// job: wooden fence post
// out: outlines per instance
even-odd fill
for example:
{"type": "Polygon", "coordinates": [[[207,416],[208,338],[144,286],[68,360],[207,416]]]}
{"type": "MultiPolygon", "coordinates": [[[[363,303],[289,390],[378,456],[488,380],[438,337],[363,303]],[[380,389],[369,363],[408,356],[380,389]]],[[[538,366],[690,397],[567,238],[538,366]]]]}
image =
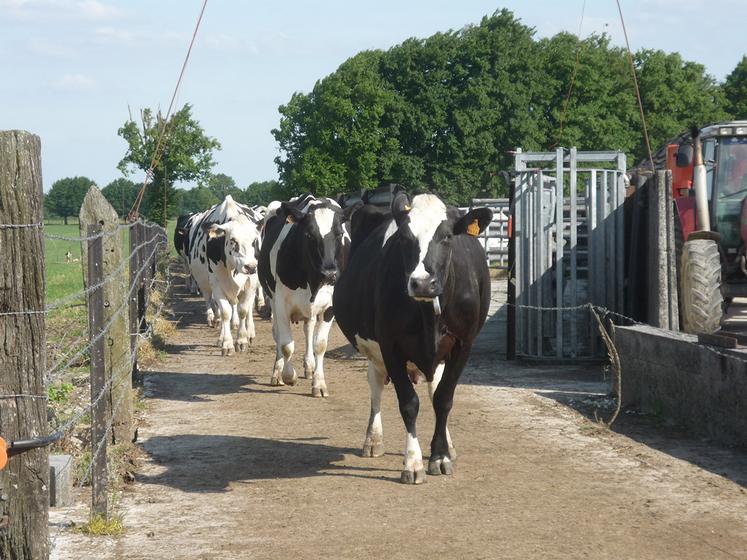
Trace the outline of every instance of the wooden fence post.
{"type": "MultiPolygon", "coordinates": [[[[43,436],[48,432],[45,393],[45,375],[46,363],[44,246],[42,229],[43,209],[40,138],[25,131],[0,131],[0,225],[0,245],[4,256],[0,261],[0,312],[8,314],[0,317],[0,372],[0,435],[8,441],[43,436]]],[[[12,457],[4,470],[0,471],[0,558],[47,559],[49,552],[48,548],[49,466],[47,448],[37,448],[12,457]]]]}
{"type": "MultiPolygon", "coordinates": [[[[119,308],[124,304],[127,292],[126,272],[122,266],[122,239],[118,232],[119,226],[119,218],[115,210],[96,187],[92,185],[85,197],[79,215],[81,236],[86,237],[89,225],[97,225],[108,235],[102,239],[103,247],[102,276],[108,280],[103,289],[104,305],[104,324],[109,325],[105,340],[105,374],[109,386],[107,400],[113,413],[111,441],[115,444],[130,443],[133,435],[133,411],[134,405],[132,397],[131,356],[127,315],[119,308]]],[[[87,242],[82,244],[82,257],[85,286],[89,286],[87,264],[87,242]]]]}
{"type": "MultiPolygon", "coordinates": [[[[88,310],[89,338],[91,342],[90,355],[91,418],[92,490],[92,514],[107,517],[107,456],[108,438],[106,434],[109,416],[109,402],[101,394],[106,391],[105,348],[104,288],[98,288],[88,295],[88,310]]],[[[88,285],[93,286],[103,281],[103,241],[101,236],[88,241],[88,285]]],[[[99,234],[102,230],[101,225],[89,225],[86,233],[90,237],[99,234]]]]}
{"type": "Polygon", "coordinates": [[[139,324],[138,305],[138,297],[139,291],[136,286],[138,281],[137,272],[140,267],[139,260],[140,251],[137,248],[141,241],[139,236],[140,230],[137,222],[129,229],[130,241],[129,274],[129,322],[130,344],[130,350],[132,354],[132,374],[133,380],[138,380],[137,351],[136,350],[139,324]]]}
{"type": "Polygon", "coordinates": [[[138,285],[138,333],[145,333],[147,329],[145,317],[147,304],[146,299],[146,286],[148,274],[147,273],[148,268],[145,263],[151,249],[149,243],[148,230],[142,222],[137,225],[140,229],[138,236],[141,244],[148,243],[140,249],[140,253],[138,259],[138,270],[139,274],[138,285]]]}

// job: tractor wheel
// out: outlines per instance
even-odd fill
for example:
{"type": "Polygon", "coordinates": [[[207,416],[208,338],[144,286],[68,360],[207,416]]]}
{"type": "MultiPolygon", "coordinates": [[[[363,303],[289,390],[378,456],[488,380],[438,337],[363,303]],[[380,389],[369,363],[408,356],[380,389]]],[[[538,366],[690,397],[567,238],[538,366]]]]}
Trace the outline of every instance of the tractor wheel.
{"type": "Polygon", "coordinates": [[[711,334],[719,329],[722,316],[723,297],[721,291],[721,261],[718,245],[714,240],[697,239],[685,242],[682,248],[680,275],[680,308],[682,320],[682,330],[691,333],[704,333],[711,334]]]}

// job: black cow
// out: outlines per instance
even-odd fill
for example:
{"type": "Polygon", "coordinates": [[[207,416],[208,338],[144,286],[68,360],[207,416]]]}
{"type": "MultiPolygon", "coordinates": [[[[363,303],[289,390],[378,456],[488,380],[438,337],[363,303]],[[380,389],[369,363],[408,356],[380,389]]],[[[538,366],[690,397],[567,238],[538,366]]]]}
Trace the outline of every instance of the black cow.
{"type": "Polygon", "coordinates": [[[323,360],[329,333],[334,316],[331,308],[334,285],[345,264],[350,241],[344,223],[357,205],[343,211],[334,200],[306,195],[289,202],[270,204],[258,266],[260,283],[272,307],[273,334],[276,344],[276,358],[271,379],[271,385],[295,384],[297,377],[291,362],[294,346],[290,326],[291,322],[303,321],[306,344],[304,363],[304,376],[312,379],[312,396],[328,396],[323,367],[323,360]]]}
{"type": "Polygon", "coordinates": [[[452,474],[455,453],[447,427],[447,419],[452,406],[455,387],[467,360],[474,340],[486,319],[490,298],[490,282],[484,251],[476,237],[492,220],[492,210],[477,207],[462,216],[457,208],[447,207],[433,194],[416,195],[410,206],[403,192],[393,199],[391,215],[383,219],[380,210],[365,206],[352,219],[352,249],[348,266],[339,279],[334,293],[333,304],[339,326],[349,341],[368,358],[368,378],[371,391],[371,411],[363,451],[364,456],[383,455],[383,433],[380,412],[381,393],[388,375],[394,384],[407,434],[402,482],[418,484],[425,481],[421,449],[416,436],[416,422],[420,402],[408,375],[418,371],[425,375],[436,416],[436,426],[432,441],[428,474],[452,474]]]}

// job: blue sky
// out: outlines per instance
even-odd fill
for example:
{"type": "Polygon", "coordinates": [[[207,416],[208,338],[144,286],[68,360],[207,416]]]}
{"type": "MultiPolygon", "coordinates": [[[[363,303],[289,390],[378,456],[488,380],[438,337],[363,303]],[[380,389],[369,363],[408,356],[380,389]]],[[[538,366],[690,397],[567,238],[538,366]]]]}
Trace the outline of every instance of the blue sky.
{"type": "MultiPolygon", "coordinates": [[[[269,130],[278,125],[278,106],[286,102],[294,91],[309,92],[316,80],[335,70],[346,59],[362,49],[385,49],[413,36],[421,37],[478,22],[481,17],[505,6],[541,36],[550,36],[562,30],[578,32],[583,0],[509,0],[499,3],[480,0],[380,0],[376,2],[286,0],[271,2],[209,0],[178,102],[189,102],[206,132],[222,142],[215,170],[233,176],[241,188],[253,181],[278,177],[273,158],[279,153],[269,130]]],[[[142,107],[167,108],[202,0],[0,0],[0,59],[2,66],[0,89],[0,129],[25,129],[41,136],[45,191],[59,178],[84,174],[103,186],[120,175],[116,166],[126,147],[115,131],[142,107]]],[[[747,51],[747,42],[739,28],[747,19],[747,0],[621,0],[633,49],[649,48],[680,52],[686,59],[702,63],[715,78],[722,81],[747,51]]],[[[615,0],[587,0],[581,34],[606,31],[617,45],[623,42],[615,0]]]]}

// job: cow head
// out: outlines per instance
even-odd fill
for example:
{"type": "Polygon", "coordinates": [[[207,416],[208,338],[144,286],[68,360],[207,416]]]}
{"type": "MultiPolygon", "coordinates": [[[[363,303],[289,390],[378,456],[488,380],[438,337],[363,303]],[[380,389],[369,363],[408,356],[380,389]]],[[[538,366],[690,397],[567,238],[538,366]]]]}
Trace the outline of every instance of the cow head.
{"type": "Polygon", "coordinates": [[[255,273],[257,269],[260,246],[260,237],[256,225],[244,216],[240,216],[236,219],[223,224],[213,224],[208,227],[207,231],[209,238],[224,237],[224,247],[225,265],[234,275],[238,273],[251,274],[255,273]]]}
{"type": "Polygon", "coordinates": [[[351,215],[361,205],[356,205],[342,210],[336,203],[326,200],[311,203],[305,211],[300,210],[291,204],[283,202],[281,208],[286,216],[286,221],[295,225],[297,234],[301,240],[301,258],[306,269],[315,278],[309,278],[321,284],[334,285],[346,263],[350,240],[345,224],[349,219],[351,215]]]}
{"type": "Polygon", "coordinates": [[[455,208],[446,206],[435,194],[424,194],[415,196],[410,204],[405,193],[399,193],[392,202],[392,212],[394,219],[391,231],[387,232],[388,237],[394,234],[394,227],[399,235],[399,245],[403,257],[408,295],[416,300],[430,301],[442,294],[452,256],[452,241],[454,236],[463,235],[478,236],[488,225],[492,219],[492,211],[487,208],[475,208],[463,215],[455,208]]]}

